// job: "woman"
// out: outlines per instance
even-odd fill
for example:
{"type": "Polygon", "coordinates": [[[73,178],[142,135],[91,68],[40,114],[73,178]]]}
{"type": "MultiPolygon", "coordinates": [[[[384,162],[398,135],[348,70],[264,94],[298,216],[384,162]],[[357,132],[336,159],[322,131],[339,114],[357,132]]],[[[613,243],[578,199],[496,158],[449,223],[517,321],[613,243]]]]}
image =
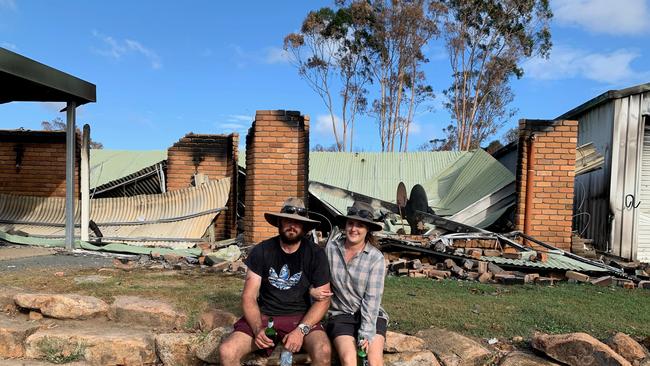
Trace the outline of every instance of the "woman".
{"type": "Polygon", "coordinates": [[[357,201],[348,209],[347,216],[340,215],[337,219],[344,231],[327,244],[326,251],[330,267],[332,291],[327,293],[312,290],[311,294],[317,300],[322,300],[328,297],[332,297],[326,329],[335,346],[343,366],[356,365],[358,343],[366,351],[370,366],[383,365],[383,352],[388,320],[388,316],[380,306],[384,287],[385,267],[383,254],[374,246],[375,240],[371,232],[383,230],[382,226],[374,221],[374,211],[370,205],[357,201]]]}

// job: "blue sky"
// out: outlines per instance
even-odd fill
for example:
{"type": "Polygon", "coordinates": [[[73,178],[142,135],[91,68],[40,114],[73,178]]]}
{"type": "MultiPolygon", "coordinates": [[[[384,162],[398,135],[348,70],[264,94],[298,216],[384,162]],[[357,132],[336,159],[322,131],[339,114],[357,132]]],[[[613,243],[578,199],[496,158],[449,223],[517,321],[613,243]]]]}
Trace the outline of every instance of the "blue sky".
{"type": "MultiPolygon", "coordinates": [[[[311,116],[311,144],[333,144],[325,107],[317,96],[298,75],[281,50],[284,35],[298,30],[307,11],[332,5],[331,1],[224,2],[210,1],[62,1],[0,0],[0,46],[84,79],[97,85],[97,103],[80,107],[77,122],[91,124],[93,138],[109,149],[166,149],[186,133],[240,133],[242,141],[257,109],[291,109],[311,116]]],[[[552,24],[553,48],[550,60],[533,59],[524,63],[525,77],[512,83],[515,96],[512,106],[519,111],[506,128],[514,126],[519,118],[551,119],[605,91],[650,82],[650,0],[568,0],[551,2],[555,17],[552,24]]],[[[440,107],[443,89],[449,87],[449,67],[442,43],[439,39],[428,45],[426,51],[431,61],[425,68],[429,81],[438,95],[433,112],[417,114],[409,145],[411,150],[431,139],[442,137],[441,129],[449,123],[449,114],[440,107]]],[[[0,129],[39,129],[42,121],[66,116],[58,112],[60,105],[45,103],[12,103],[0,105],[0,129]]],[[[365,116],[356,127],[355,146],[366,151],[378,151],[379,145],[375,122],[365,116]]]]}

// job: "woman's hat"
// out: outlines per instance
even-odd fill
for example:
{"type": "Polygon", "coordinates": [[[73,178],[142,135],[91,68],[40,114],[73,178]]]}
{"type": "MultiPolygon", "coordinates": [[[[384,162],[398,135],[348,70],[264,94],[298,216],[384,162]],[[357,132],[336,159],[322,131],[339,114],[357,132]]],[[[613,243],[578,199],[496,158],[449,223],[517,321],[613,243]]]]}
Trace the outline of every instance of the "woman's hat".
{"type": "Polygon", "coordinates": [[[379,231],[383,230],[383,226],[375,221],[375,217],[374,210],[371,205],[367,203],[359,201],[355,201],[352,206],[348,208],[347,216],[341,215],[336,216],[340,227],[345,227],[347,220],[354,220],[362,223],[369,227],[369,231],[379,231]]]}
{"type": "Polygon", "coordinates": [[[266,221],[277,228],[279,224],[279,219],[284,218],[291,219],[303,223],[305,232],[312,230],[320,225],[319,221],[309,219],[307,210],[302,199],[293,197],[291,197],[285,201],[279,213],[272,213],[268,212],[264,214],[266,221]]]}

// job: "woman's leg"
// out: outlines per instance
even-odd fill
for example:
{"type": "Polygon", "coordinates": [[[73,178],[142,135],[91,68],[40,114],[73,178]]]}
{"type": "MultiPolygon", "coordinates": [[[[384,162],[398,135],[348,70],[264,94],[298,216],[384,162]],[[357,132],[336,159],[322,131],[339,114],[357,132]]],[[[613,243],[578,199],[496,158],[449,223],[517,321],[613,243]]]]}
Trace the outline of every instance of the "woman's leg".
{"type": "Polygon", "coordinates": [[[368,356],[369,366],[383,366],[383,351],[384,347],[385,339],[382,335],[376,334],[371,343],[367,352],[368,356]]]}
{"type": "Polygon", "coordinates": [[[355,340],[353,336],[342,335],[334,338],[333,342],[339,356],[341,366],[357,366],[357,360],[355,340]]]}

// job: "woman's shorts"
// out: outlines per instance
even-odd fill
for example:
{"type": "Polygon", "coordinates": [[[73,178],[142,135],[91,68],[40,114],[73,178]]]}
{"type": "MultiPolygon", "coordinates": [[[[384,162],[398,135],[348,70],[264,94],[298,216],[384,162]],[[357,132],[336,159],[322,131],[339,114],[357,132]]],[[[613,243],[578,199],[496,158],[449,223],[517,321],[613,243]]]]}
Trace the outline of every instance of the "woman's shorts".
{"type": "MultiPolygon", "coordinates": [[[[360,311],[354,314],[341,314],[329,317],[326,324],[326,331],[331,340],[339,336],[348,335],[357,339],[359,330],[361,323],[360,311]]],[[[378,316],[376,324],[376,334],[382,335],[385,339],[387,330],[387,320],[378,316]]]]}

